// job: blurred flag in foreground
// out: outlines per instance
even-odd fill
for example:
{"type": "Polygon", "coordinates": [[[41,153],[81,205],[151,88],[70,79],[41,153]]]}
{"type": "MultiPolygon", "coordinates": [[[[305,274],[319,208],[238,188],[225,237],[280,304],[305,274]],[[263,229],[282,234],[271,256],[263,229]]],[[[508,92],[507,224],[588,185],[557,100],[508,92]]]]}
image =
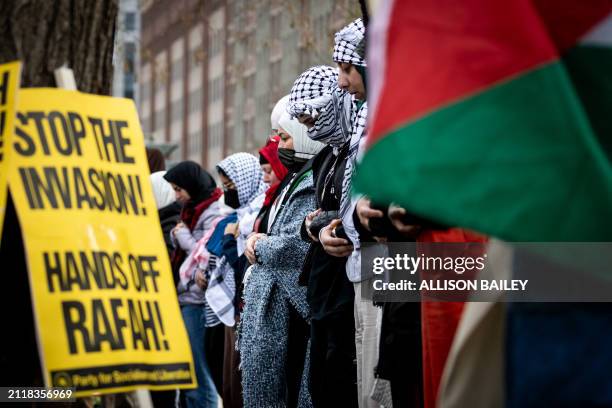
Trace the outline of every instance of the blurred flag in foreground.
{"type": "Polygon", "coordinates": [[[612,236],[612,121],[606,118],[612,111],[612,0],[524,0],[502,1],[478,0],[383,1],[370,26],[368,49],[370,105],[368,148],[356,175],[355,188],[379,202],[397,202],[412,212],[446,224],[465,227],[510,241],[606,241],[612,236]]]}

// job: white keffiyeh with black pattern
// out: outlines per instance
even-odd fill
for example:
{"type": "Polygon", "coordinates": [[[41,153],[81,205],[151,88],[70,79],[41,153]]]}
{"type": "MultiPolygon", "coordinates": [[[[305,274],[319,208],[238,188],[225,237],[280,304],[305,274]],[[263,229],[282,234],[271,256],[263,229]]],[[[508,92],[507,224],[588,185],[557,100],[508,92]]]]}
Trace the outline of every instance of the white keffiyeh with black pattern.
{"type": "Polygon", "coordinates": [[[308,130],[308,137],[316,141],[333,146],[336,154],[339,150],[350,138],[352,107],[352,99],[350,94],[339,89],[337,85],[338,74],[336,69],[328,66],[317,66],[308,69],[298,77],[291,90],[287,112],[294,117],[298,117],[303,114],[313,117],[316,121],[314,126],[308,130]]]}
{"type": "Polygon", "coordinates": [[[301,114],[306,114],[316,119],[318,115],[318,110],[322,108],[328,103],[331,92],[337,87],[338,75],[337,68],[324,65],[312,67],[303,72],[294,82],[292,86],[287,109],[288,113],[297,118],[301,114]]]}
{"type": "Polygon", "coordinates": [[[242,152],[230,155],[216,165],[223,171],[235,185],[238,193],[239,202],[241,208],[247,206],[252,200],[265,191],[267,187],[263,180],[263,173],[259,164],[258,158],[251,154],[242,152]]]}
{"type": "Polygon", "coordinates": [[[358,18],[346,26],[335,34],[335,42],[333,56],[333,60],[336,62],[343,62],[364,67],[367,66],[365,58],[365,28],[362,19],[358,18]]]}
{"type": "Polygon", "coordinates": [[[355,107],[351,122],[352,122],[351,135],[349,143],[349,147],[343,181],[340,209],[340,215],[344,216],[350,207],[352,178],[354,171],[360,143],[366,135],[367,115],[367,102],[364,102],[359,108],[355,107]]]}

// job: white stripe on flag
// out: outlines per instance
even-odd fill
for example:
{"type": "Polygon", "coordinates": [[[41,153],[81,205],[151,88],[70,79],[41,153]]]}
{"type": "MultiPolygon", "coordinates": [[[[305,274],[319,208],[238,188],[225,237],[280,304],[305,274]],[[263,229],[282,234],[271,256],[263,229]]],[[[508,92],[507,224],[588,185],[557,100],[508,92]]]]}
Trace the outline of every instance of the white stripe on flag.
{"type": "Polygon", "coordinates": [[[612,13],[600,22],[600,23],[596,25],[583,37],[579,43],[579,45],[589,45],[608,46],[612,46],[612,13]]]}
{"type": "Polygon", "coordinates": [[[372,123],[373,116],[377,113],[377,105],[381,90],[385,81],[384,75],[385,75],[387,51],[387,39],[388,29],[394,4],[394,0],[382,0],[376,13],[370,21],[367,29],[368,41],[367,51],[368,89],[368,104],[371,115],[368,122],[372,123]]]}

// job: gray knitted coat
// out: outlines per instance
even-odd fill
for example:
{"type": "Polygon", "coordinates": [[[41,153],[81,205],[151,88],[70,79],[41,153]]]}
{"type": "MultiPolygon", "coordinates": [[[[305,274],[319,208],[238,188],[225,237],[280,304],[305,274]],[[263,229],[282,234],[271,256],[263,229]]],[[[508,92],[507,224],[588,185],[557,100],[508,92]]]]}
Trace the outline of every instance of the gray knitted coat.
{"type": "MultiPolygon", "coordinates": [[[[288,337],[289,307],[294,307],[303,319],[309,319],[309,309],[306,297],[306,288],[298,286],[298,278],[309,246],[300,237],[300,227],[306,215],[316,208],[312,174],[310,173],[300,181],[289,197],[269,230],[268,237],[257,242],[256,249],[259,263],[254,266],[244,292],[245,307],[241,319],[238,342],[241,360],[244,406],[251,408],[273,408],[286,406],[287,341],[288,337]]],[[[304,369],[298,407],[312,407],[308,385],[308,351],[304,358],[304,369]]]]}

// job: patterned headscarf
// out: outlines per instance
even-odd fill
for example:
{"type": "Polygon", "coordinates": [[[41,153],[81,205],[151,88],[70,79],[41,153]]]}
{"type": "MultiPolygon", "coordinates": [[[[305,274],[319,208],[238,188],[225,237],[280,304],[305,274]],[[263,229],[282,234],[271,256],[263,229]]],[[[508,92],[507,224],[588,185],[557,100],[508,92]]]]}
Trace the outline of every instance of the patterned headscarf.
{"type": "Polygon", "coordinates": [[[301,114],[306,114],[316,119],[315,126],[307,131],[308,136],[313,140],[332,146],[337,150],[350,138],[350,121],[352,104],[350,95],[344,91],[339,95],[337,84],[338,73],[336,68],[325,66],[317,66],[308,69],[298,77],[291,90],[289,103],[287,110],[292,117],[297,117],[301,114]]]}
{"type": "Polygon", "coordinates": [[[233,154],[224,159],[218,163],[217,168],[222,170],[232,182],[236,185],[240,206],[241,208],[247,205],[258,196],[265,192],[267,186],[263,180],[263,174],[261,170],[258,158],[251,154],[242,152],[233,154]]]}
{"type": "Polygon", "coordinates": [[[333,90],[337,86],[338,76],[337,68],[329,66],[322,65],[312,67],[303,72],[295,81],[291,89],[287,110],[294,118],[301,114],[306,114],[316,118],[319,109],[324,107],[327,103],[333,90]]]}
{"type": "Polygon", "coordinates": [[[365,28],[362,19],[358,18],[335,34],[335,42],[333,56],[333,60],[336,62],[342,62],[364,67],[367,66],[365,58],[365,28]]]}
{"type": "Polygon", "coordinates": [[[353,174],[359,149],[366,135],[367,117],[368,114],[367,101],[358,109],[353,111],[352,122],[351,136],[349,144],[349,150],[347,154],[347,160],[344,173],[340,209],[340,214],[343,215],[349,210],[351,202],[351,187],[353,174]]]}

